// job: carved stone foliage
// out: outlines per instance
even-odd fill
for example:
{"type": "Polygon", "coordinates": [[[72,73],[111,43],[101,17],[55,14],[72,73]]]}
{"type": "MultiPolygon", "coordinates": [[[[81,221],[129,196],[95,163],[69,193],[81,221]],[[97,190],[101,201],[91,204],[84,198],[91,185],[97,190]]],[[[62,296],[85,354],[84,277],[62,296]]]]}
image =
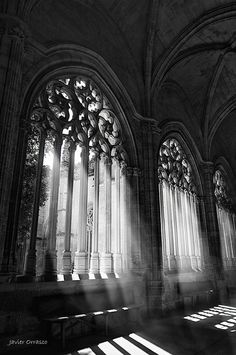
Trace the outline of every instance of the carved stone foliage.
{"type": "Polygon", "coordinates": [[[196,193],[196,187],[193,172],[190,164],[187,159],[186,155],[183,150],[181,146],[176,139],[170,138],[165,141],[162,145],[159,152],[158,167],[158,176],[160,183],[164,180],[170,184],[177,187],[192,193],[196,193]]]}
{"type": "Polygon", "coordinates": [[[214,192],[215,196],[218,206],[222,208],[226,208],[230,209],[231,207],[231,202],[229,197],[228,196],[227,186],[223,175],[220,170],[216,170],[214,176],[213,175],[214,192]]]}
{"type": "Polygon", "coordinates": [[[83,76],[75,76],[71,77],[62,77],[51,81],[44,87],[34,105],[31,115],[31,122],[35,124],[38,128],[48,131],[73,141],[81,146],[88,146],[93,152],[104,153],[111,156],[117,156],[121,160],[124,158],[125,154],[122,144],[122,137],[120,124],[111,104],[104,94],[92,80],[83,76]]]}

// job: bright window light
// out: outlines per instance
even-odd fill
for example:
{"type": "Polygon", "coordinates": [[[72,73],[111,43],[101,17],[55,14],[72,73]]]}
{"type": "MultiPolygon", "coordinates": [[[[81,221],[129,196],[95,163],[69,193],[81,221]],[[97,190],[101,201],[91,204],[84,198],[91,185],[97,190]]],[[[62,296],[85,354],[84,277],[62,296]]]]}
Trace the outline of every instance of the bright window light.
{"type": "Polygon", "coordinates": [[[120,278],[118,274],[116,272],[115,274],[115,278],[120,278]]]}
{"type": "Polygon", "coordinates": [[[49,166],[51,169],[53,166],[53,153],[54,152],[50,151],[46,153],[45,152],[44,161],[44,165],[49,166]]]}
{"type": "Polygon", "coordinates": [[[76,317],[74,318],[81,318],[86,316],[86,314],[79,314],[74,316],[76,317]]]}
{"type": "Polygon", "coordinates": [[[108,342],[100,343],[98,346],[102,351],[104,354],[109,355],[122,355],[122,353],[111,344],[107,341],[108,342]]]}
{"type": "Polygon", "coordinates": [[[232,323],[236,323],[236,320],[232,318],[228,320],[228,321],[232,323]]]}
{"type": "Polygon", "coordinates": [[[198,314],[192,314],[191,317],[195,317],[201,319],[206,319],[206,317],[204,316],[202,316],[198,314]]]}
{"type": "Polygon", "coordinates": [[[77,274],[72,274],[72,280],[80,280],[79,275],[77,274]]]}
{"type": "Polygon", "coordinates": [[[143,345],[147,348],[151,350],[153,352],[159,355],[171,355],[170,353],[166,351],[154,344],[148,341],[142,337],[136,334],[132,333],[129,336],[136,341],[143,345]]]}
{"type": "MultiPolygon", "coordinates": [[[[77,351],[78,354],[83,355],[96,355],[92,350],[91,348],[87,348],[77,351]]],[[[66,354],[69,355],[73,355],[71,354],[66,354]]]]}
{"type": "Polygon", "coordinates": [[[122,337],[118,337],[120,338],[116,338],[112,340],[119,345],[121,347],[127,352],[132,355],[145,355],[149,354],[145,352],[138,347],[133,344],[124,338],[122,337]]]}
{"type": "Polygon", "coordinates": [[[200,319],[189,316],[185,316],[187,317],[184,317],[184,319],[190,320],[194,322],[196,322],[200,321],[200,319]]]}
{"type": "Polygon", "coordinates": [[[57,277],[57,281],[64,281],[64,275],[62,274],[58,274],[57,277]]]}
{"type": "Polygon", "coordinates": [[[229,322],[221,322],[222,325],[230,327],[234,326],[235,325],[229,322]]]}
{"type": "Polygon", "coordinates": [[[228,306],[222,305],[218,305],[221,307],[223,307],[231,309],[236,310],[236,307],[228,306]]]}
{"type": "Polygon", "coordinates": [[[207,310],[207,312],[213,315],[217,315],[218,313],[218,312],[207,310]]]}
{"type": "Polygon", "coordinates": [[[128,307],[122,307],[122,310],[128,310],[128,307]]]}
{"type": "Polygon", "coordinates": [[[102,279],[108,279],[108,275],[106,273],[102,273],[100,274],[102,279]]]}
{"type": "Polygon", "coordinates": [[[218,324],[216,324],[215,327],[219,329],[225,329],[223,330],[228,329],[228,327],[218,324]]]}
{"type": "Polygon", "coordinates": [[[102,311],[97,311],[92,313],[95,315],[99,315],[105,313],[102,311]]]}
{"type": "Polygon", "coordinates": [[[199,314],[205,316],[210,317],[214,316],[213,315],[203,311],[204,312],[198,312],[199,314]]]}
{"type": "Polygon", "coordinates": [[[93,273],[89,273],[89,279],[95,279],[95,274],[93,273]]]}
{"type": "Polygon", "coordinates": [[[117,309],[109,309],[110,310],[106,311],[110,313],[117,312],[117,309]]]}

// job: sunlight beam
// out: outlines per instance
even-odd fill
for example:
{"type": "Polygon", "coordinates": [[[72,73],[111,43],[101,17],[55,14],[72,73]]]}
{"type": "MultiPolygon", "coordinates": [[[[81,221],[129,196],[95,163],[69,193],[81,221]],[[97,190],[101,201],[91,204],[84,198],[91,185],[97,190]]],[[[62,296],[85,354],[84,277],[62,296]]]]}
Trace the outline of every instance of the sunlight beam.
{"type": "Polygon", "coordinates": [[[150,350],[155,353],[159,355],[171,355],[170,353],[164,350],[158,346],[154,344],[140,336],[134,333],[129,334],[129,338],[130,337],[136,341],[143,345],[150,350]]]}

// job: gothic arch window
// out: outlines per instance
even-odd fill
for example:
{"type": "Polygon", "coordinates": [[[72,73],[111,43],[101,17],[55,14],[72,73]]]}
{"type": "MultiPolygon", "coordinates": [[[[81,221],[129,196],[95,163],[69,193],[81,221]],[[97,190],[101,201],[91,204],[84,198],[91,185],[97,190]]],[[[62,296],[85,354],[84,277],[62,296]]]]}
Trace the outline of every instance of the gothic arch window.
{"type": "Polygon", "coordinates": [[[197,192],[194,174],[192,168],[184,151],[178,141],[173,138],[168,138],[161,146],[159,151],[158,166],[159,188],[162,238],[163,261],[164,269],[171,270],[191,268],[195,270],[201,269],[200,227],[199,220],[198,203],[197,192]]]}
{"type": "Polygon", "coordinates": [[[58,273],[67,274],[102,273],[121,272],[127,264],[124,232],[125,218],[120,206],[125,203],[125,178],[127,162],[127,155],[124,149],[122,130],[116,111],[106,95],[93,80],[83,75],[57,77],[46,84],[35,101],[30,114],[30,123],[25,168],[25,187],[22,200],[22,216],[19,227],[19,235],[28,236],[26,244],[28,250],[24,268],[26,275],[42,275],[50,277],[58,273]],[[28,206],[27,221],[27,227],[24,217],[24,206],[28,206]],[[29,183],[33,194],[29,197],[29,183]],[[115,225],[120,228],[112,228],[112,220],[115,225]],[[88,243],[88,228],[91,239],[88,243]],[[26,225],[27,231],[21,229],[26,225]]]}
{"type": "Polygon", "coordinates": [[[223,263],[225,268],[231,268],[236,265],[236,216],[232,208],[232,204],[229,196],[228,189],[225,178],[220,170],[216,170],[213,178],[215,199],[216,201],[216,209],[220,235],[221,247],[223,263]]]}

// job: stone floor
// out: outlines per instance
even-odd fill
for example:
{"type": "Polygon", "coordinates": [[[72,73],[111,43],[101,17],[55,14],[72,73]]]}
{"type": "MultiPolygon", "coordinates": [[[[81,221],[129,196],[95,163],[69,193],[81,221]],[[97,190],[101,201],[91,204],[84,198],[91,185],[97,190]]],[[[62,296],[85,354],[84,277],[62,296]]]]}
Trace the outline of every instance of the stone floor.
{"type": "Polygon", "coordinates": [[[7,354],[25,355],[32,354],[40,354],[45,355],[62,354],[73,355],[77,354],[86,355],[98,355],[102,354],[111,355],[119,355],[123,354],[138,355],[152,354],[167,355],[211,355],[231,355],[236,354],[236,299],[229,299],[231,300],[200,309],[194,312],[183,311],[173,313],[165,317],[146,322],[141,330],[131,332],[127,334],[117,334],[109,339],[102,336],[94,336],[68,342],[67,347],[65,351],[61,351],[57,345],[49,346],[40,345],[33,347],[24,348],[13,351],[8,350],[7,354]]]}

